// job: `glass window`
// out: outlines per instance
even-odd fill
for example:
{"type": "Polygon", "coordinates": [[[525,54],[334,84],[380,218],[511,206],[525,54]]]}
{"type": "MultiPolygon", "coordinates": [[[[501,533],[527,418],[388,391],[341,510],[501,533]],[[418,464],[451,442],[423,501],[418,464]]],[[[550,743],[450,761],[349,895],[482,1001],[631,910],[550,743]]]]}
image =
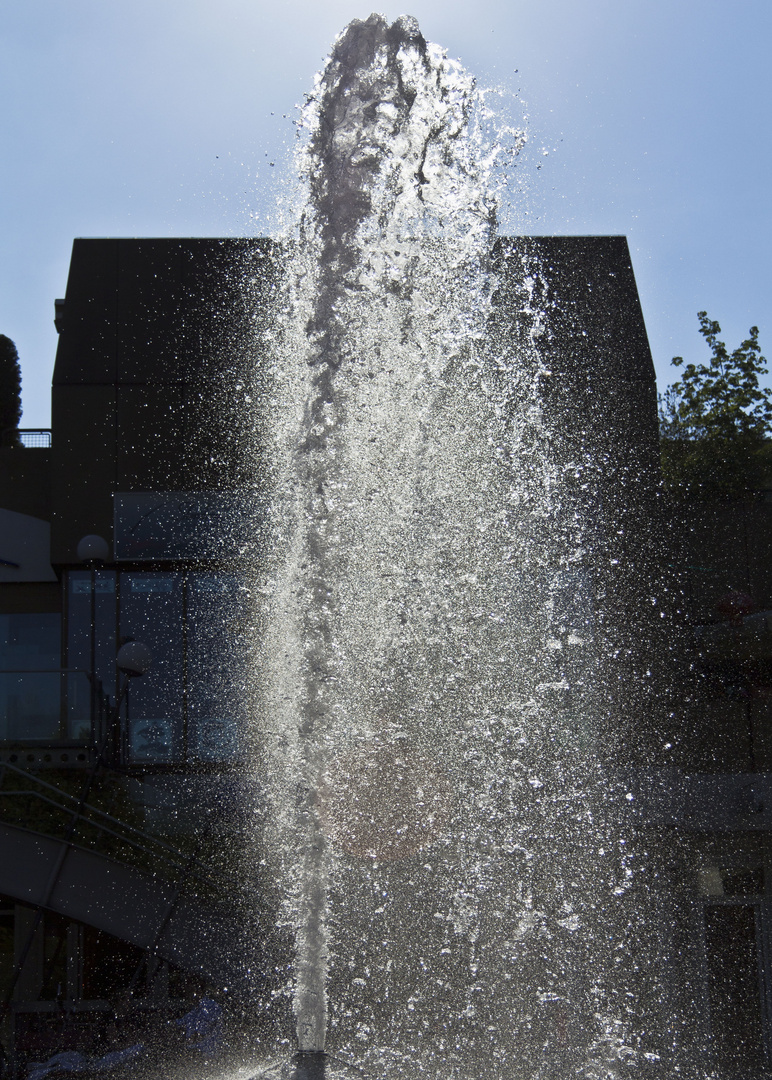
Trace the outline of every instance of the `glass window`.
{"type": "Polygon", "coordinates": [[[243,721],[245,695],[238,667],[248,638],[248,614],[245,591],[235,575],[194,573],[189,576],[187,623],[188,755],[193,760],[216,762],[235,761],[239,755],[241,725],[243,721]]]}
{"type": "Polygon", "coordinates": [[[37,670],[60,670],[61,629],[61,616],[57,613],[10,613],[0,615],[0,670],[6,671],[37,670]]]}
{"type": "Polygon", "coordinates": [[[70,671],[62,673],[61,684],[65,707],[65,737],[69,740],[81,742],[89,742],[92,735],[92,714],[98,714],[98,704],[92,701],[92,682],[85,671],[70,671]]]}
{"type": "Polygon", "coordinates": [[[59,613],[0,613],[0,740],[19,741],[51,741],[61,738],[61,702],[62,690],[60,668],[61,619],[59,613]]]}
{"type": "Polygon", "coordinates": [[[105,570],[73,571],[68,574],[67,593],[67,644],[66,665],[69,670],[91,673],[92,667],[105,692],[111,695],[115,694],[116,672],[115,662],[116,648],[116,576],[113,571],[105,570]],[[92,654],[92,622],[95,628],[92,654]]]}
{"type": "Polygon", "coordinates": [[[242,538],[249,535],[249,525],[257,511],[257,502],[241,494],[217,492],[150,492],[146,493],[116,493],[114,499],[114,533],[115,555],[118,561],[138,562],[156,560],[233,557],[236,553],[242,538]]]}
{"type": "Polygon", "coordinates": [[[120,640],[132,638],[148,646],[153,658],[152,666],[145,675],[131,680],[123,713],[128,719],[124,733],[130,761],[137,763],[170,763],[180,760],[183,752],[183,575],[173,573],[144,573],[124,572],[120,576],[120,640]]]}
{"type": "Polygon", "coordinates": [[[13,672],[1,671],[0,676],[0,740],[17,742],[38,741],[55,741],[61,739],[61,707],[62,677],[59,672],[13,672]]]}
{"type": "Polygon", "coordinates": [[[117,676],[115,657],[121,643],[130,638],[147,645],[154,659],[146,675],[131,680],[121,710],[121,745],[131,764],[172,764],[184,761],[222,763],[238,761],[245,713],[244,673],[239,669],[250,641],[247,593],[235,574],[199,572],[77,570],[67,575],[66,731],[69,738],[81,739],[90,727],[91,689],[88,673],[95,670],[103,688],[115,702],[124,678],[117,676]]]}

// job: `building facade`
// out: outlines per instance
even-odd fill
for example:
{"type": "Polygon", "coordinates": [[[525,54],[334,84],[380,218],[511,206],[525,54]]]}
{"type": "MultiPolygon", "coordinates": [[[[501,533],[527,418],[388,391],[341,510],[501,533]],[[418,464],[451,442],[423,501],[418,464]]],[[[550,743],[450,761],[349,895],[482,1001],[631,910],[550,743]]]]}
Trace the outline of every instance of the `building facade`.
{"type": "MultiPolygon", "coordinates": [[[[0,936],[5,1050],[11,1072],[65,1048],[98,1055],[189,1009],[197,994],[224,994],[260,1005],[286,977],[289,952],[275,931],[270,882],[250,882],[266,899],[244,906],[244,865],[234,851],[249,842],[246,823],[260,799],[243,761],[250,702],[244,672],[255,644],[249,584],[261,557],[260,436],[244,398],[260,362],[259,338],[270,322],[281,257],[269,240],[76,240],[65,299],[55,306],[59,341],[53,380],[51,431],[0,448],[0,936]],[[144,675],[129,674],[115,663],[122,647],[133,640],[153,658],[144,675]]],[[[705,1023],[697,1039],[722,1067],[763,1071],[772,1055],[772,987],[767,888],[772,806],[772,622],[772,556],[767,503],[664,512],[657,504],[657,419],[653,370],[626,242],[618,237],[501,240],[493,331],[512,348],[534,331],[522,294],[536,280],[551,378],[543,397],[567,447],[594,460],[598,549],[610,566],[630,636],[661,643],[640,606],[669,580],[668,665],[681,673],[655,718],[640,716],[648,750],[631,760],[646,829],[671,838],[688,939],[682,945],[695,960],[705,1023]],[[730,598],[750,596],[739,615],[730,598]]]]}

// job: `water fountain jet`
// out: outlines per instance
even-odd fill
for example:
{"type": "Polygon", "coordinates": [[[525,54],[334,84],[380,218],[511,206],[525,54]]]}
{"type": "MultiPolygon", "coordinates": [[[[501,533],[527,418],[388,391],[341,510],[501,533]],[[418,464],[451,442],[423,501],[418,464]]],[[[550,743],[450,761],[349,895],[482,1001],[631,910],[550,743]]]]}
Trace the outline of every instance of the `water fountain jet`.
{"type": "MultiPolygon", "coordinates": [[[[414,20],[352,22],[338,40],[305,113],[309,136],[300,160],[308,190],[286,274],[285,317],[274,341],[266,417],[274,551],[265,582],[259,697],[261,778],[270,808],[264,843],[287,896],[284,917],[295,933],[294,1003],[298,1049],[293,1076],[324,1075],[331,1046],[350,1064],[403,1078],[453,1066],[459,1076],[560,1075],[621,1075],[628,1063],[644,1061],[626,995],[636,962],[627,897],[640,880],[621,761],[627,707],[612,688],[637,662],[619,632],[605,623],[613,517],[634,522],[620,495],[613,509],[601,503],[624,470],[597,424],[561,405],[552,372],[563,358],[551,335],[549,272],[524,248],[495,246],[494,148],[483,137],[474,80],[422,36],[414,20]]],[[[628,495],[646,483],[640,472],[628,495]]],[[[640,926],[641,949],[652,943],[640,926]]]]}

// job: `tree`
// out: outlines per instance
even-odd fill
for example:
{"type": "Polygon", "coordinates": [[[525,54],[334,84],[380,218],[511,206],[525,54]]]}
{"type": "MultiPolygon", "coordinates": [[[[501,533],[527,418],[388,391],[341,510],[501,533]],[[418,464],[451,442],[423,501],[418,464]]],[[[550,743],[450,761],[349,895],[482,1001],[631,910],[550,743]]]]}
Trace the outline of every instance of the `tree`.
{"type": "MultiPolygon", "coordinates": [[[[17,350],[13,341],[5,335],[0,334],[0,439],[7,429],[17,429],[22,414],[21,397],[21,372],[17,350]]],[[[3,441],[8,441],[8,437],[4,436],[3,441]]]]}
{"type": "MultiPolygon", "coordinates": [[[[756,495],[763,488],[772,463],[769,438],[772,427],[772,390],[759,386],[759,377],[767,374],[766,361],[760,352],[758,327],[752,327],[746,340],[730,354],[719,337],[721,326],[703,311],[698,313],[701,333],[711,350],[710,362],[701,364],[686,363],[681,379],[670,387],[660,399],[659,413],[663,475],[668,485],[685,497],[707,499],[747,498],[756,495]]],[[[674,357],[671,364],[680,368],[684,363],[683,357],[674,357]]]]}

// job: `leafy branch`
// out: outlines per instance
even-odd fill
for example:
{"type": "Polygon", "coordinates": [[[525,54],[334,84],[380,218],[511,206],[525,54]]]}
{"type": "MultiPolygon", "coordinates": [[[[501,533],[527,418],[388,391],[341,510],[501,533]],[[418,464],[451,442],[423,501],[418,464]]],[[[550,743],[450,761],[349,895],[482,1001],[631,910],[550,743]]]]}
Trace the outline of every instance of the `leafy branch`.
{"type": "Polygon", "coordinates": [[[698,313],[700,332],[712,352],[708,363],[684,365],[683,357],[673,357],[672,365],[683,369],[682,377],[660,397],[659,415],[663,474],[669,486],[687,498],[745,498],[753,496],[764,487],[771,460],[769,437],[772,427],[772,390],[759,386],[759,378],[767,374],[766,359],[761,355],[757,327],[752,327],[747,338],[730,354],[720,337],[721,327],[703,311],[698,313]]]}
{"type": "MultiPolygon", "coordinates": [[[[18,427],[22,412],[21,403],[21,374],[18,355],[14,342],[5,335],[0,334],[0,440],[5,432],[10,432],[18,427]]],[[[15,442],[13,435],[6,434],[6,441],[15,442]]]]}

